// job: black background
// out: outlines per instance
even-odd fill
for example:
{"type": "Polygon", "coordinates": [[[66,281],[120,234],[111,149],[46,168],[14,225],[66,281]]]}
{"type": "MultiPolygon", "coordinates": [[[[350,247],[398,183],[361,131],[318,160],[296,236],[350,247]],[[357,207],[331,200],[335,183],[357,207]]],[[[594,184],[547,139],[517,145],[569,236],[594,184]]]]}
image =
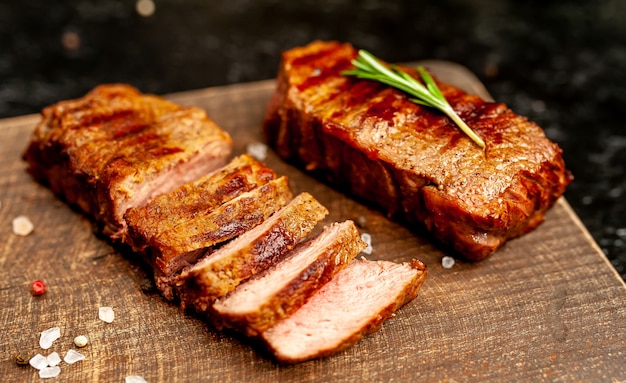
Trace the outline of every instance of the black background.
{"type": "Polygon", "coordinates": [[[540,124],[549,136],[563,148],[567,165],[576,178],[566,193],[566,197],[622,277],[626,280],[626,182],[625,178],[626,148],[626,2],[619,0],[580,1],[489,1],[485,0],[405,1],[361,0],[272,1],[264,0],[183,0],[156,1],[153,15],[143,17],[136,9],[136,0],[118,1],[22,1],[0,1],[0,118],[38,112],[44,106],[63,99],[79,97],[97,84],[107,82],[128,82],[147,92],[160,94],[227,84],[269,79],[275,77],[280,51],[318,39],[332,39],[350,42],[388,61],[403,62],[424,59],[445,59],[463,64],[479,76],[495,99],[540,124]]]}

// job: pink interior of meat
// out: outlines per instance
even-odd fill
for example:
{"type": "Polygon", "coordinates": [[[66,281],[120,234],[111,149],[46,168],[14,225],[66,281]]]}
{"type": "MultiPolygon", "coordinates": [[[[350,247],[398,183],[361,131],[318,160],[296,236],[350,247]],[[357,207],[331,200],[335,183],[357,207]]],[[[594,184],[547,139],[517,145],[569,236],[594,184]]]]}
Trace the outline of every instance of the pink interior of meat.
{"type": "Polygon", "coordinates": [[[301,199],[297,197],[295,199],[275,213],[262,223],[250,230],[245,232],[241,235],[207,257],[198,262],[189,272],[198,271],[207,268],[212,264],[221,260],[227,257],[234,252],[250,244],[255,239],[270,228],[273,225],[282,217],[282,212],[288,209],[295,204],[299,203],[301,199]]]}
{"type": "Polygon", "coordinates": [[[156,176],[141,183],[136,184],[138,188],[131,197],[125,200],[118,205],[116,212],[122,223],[121,217],[128,208],[133,207],[140,207],[146,204],[150,199],[162,194],[170,192],[182,185],[193,181],[225,165],[227,157],[230,153],[230,147],[229,143],[222,140],[216,140],[208,143],[200,150],[198,154],[192,157],[189,161],[178,163],[166,170],[159,172],[156,176]]]}
{"type": "Polygon", "coordinates": [[[265,332],[263,336],[266,341],[282,354],[295,358],[320,350],[336,348],[346,339],[358,332],[376,317],[380,311],[395,301],[415,275],[416,271],[409,266],[383,261],[354,260],[319,291],[311,297],[309,301],[293,314],[265,332]]]}
{"type": "Polygon", "coordinates": [[[349,224],[346,222],[330,226],[323,231],[318,237],[302,246],[298,247],[291,256],[271,269],[260,277],[251,280],[241,285],[230,295],[222,301],[218,301],[215,305],[215,309],[223,313],[242,314],[256,310],[261,303],[267,300],[281,290],[311,264],[328,245],[332,245],[334,236],[335,237],[349,224]]]}

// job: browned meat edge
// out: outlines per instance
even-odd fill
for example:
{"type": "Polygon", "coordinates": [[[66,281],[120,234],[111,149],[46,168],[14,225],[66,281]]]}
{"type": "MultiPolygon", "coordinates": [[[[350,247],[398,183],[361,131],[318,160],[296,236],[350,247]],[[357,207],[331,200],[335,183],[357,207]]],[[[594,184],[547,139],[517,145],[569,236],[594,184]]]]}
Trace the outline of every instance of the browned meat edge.
{"type": "Polygon", "coordinates": [[[324,218],[328,213],[327,209],[308,193],[302,193],[264,222],[217,250],[194,265],[184,270],[176,280],[175,284],[178,291],[182,307],[192,306],[199,312],[206,311],[210,305],[218,298],[231,291],[244,280],[276,263],[298,243],[312,231],[318,221],[324,218]]]}
{"type": "Polygon", "coordinates": [[[200,108],[184,108],[156,96],[142,94],[128,85],[100,85],[80,99],[59,102],[42,110],[42,119],[34,131],[24,157],[28,164],[28,171],[39,181],[48,185],[60,197],[77,206],[101,224],[103,233],[115,240],[124,235],[125,224],[121,216],[129,206],[140,206],[156,195],[173,189],[223,165],[231,150],[232,141],[229,135],[211,121],[200,108]]]}
{"type": "Polygon", "coordinates": [[[321,234],[295,248],[289,257],[256,275],[246,282],[241,284],[232,292],[217,301],[213,306],[214,311],[224,325],[235,328],[250,336],[258,334],[292,313],[308,300],[310,296],[327,283],[335,274],[341,270],[366,246],[352,221],[346,221],[342,223],[335,223],[325,228],[321,234]],[[264,293],[268,288],[273,291],[264,293]]]}
{"type": "Polygon", "coordinates": [[[191,220],[182,220],[160,235],[152,240],[147,249],[150,259],[154,260],[155,279],[158,287],[166,299],[174,299],[173,280],[184,267],[194,263],[204,254],[210,254],[214,247],[240,235],[260,224],[289,202],[293,197],[288,185],[287,177],[284,176],[243,194],[221,205],[214,210],[204,215],[200,215],[191,220]]]}
{"type": "Polygon", "coordinates": [[[139,253],[144,253],[148,245],[163,232],[171,230],[182,221],[189,221],[200,215],[206,215],[222,204],[240,195],[263,185],[277,177],[274,171],[248,155],[243,155],[235,158],[222,168],[193,182],[183,185],[171,192],[155,198],[144,206],[137,208],[130,208],[124,215],[128,228],[128,234],[124,241],[135,251],[139,253]]]}

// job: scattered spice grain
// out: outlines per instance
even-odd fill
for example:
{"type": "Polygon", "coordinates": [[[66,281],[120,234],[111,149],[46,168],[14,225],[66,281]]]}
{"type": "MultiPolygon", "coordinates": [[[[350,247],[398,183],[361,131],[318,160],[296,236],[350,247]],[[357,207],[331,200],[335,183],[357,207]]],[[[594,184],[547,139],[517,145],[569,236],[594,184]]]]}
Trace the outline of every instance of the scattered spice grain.
{"type": "Polygon", "coordinates": [[[99,310],[99,319],[107,323],[111,323],[114,321],[115,317],[114,311],[113,311],[112,307],[100,307],[99,310]]]}
{"type": "Polygon", "coordinates": [[[455,263],[455,259],[453,257],[449,256],[444,256],[442,259],[442,267],[446,269],[449,269],[453,267],[455,263]]]}
{"type": "Polygon", "coordinates": [[[39,344],[42,349],[47,349],[51,347],[51,346],[54,342],[55,341],[60,338],[60,328],[58,327],[53,327],[51,328],[46,330],[41,333],[40,338],[39,344]]]}
{"type": "Polygon", "coordinates": [[[15,354],[14,360],[17,365],[28,365],[30,357],[29,354],[22,352],[17,352],[19,353],[15,354]]]}
{"type": "Polygon", "coordinates": [[[251,155],[254,158],[260,161],[264,161],[267,157],[268,146],[263,143],[259,142],[251,142],[253,143],[248,144],[246,148],[247,153],[251,155]]]}
{"type": "Polygon", "coordinates": [[[30,291],[33,296],[39,296],[43,295],[46,291],[46,285],[43,281],[38,279],[38,280],[33,281],[30,286],[30,291]]]}
{"type": "Polygon", "coordinates": [[[48,363],[46,357],[38,353],[31,358],[30,359],[28,363],[33,367],[38,370],[48,367],[48,363]]]}
{"type": "Polygon", "coordinates": [[[74,343],[77,347],[81,348],[86,346],[88,343],[88,339],[87,337],[83,335],[79,335],[74,338],[74,343]]]}
{"type": "Polygon", "coordinates": [[[64,358],[64,362],[68,364],[72,364],[85,359],[84,355],[72,349],[71,349],[69,350],[68,350],[64,358]]]}
{"type": "Polygon", "coordinates": [[[39,371],[39,377],[43,379],[57,377],[60,373],[60,367],[58,366],[46,366],[46,367],[40,370],[39,371]]]}
{"type": "Polygon", "coordinates": [[[47,356],[46,359],[48,366],[54,366],[58,365],[61,361],[61,359],[58,353],[57,352],[53,352],[47,356]]]}
{"type": "Polygon", "coordinates": [[[125,383],[147,383],[147,382],[142,376],[136,375],[130,375],[125,378],[125,383]]]}
{"type": "Polygon", "coordinates": [[[28,217],[23,215],[19,215],[13,219],[12,224],[13,233],[19,236],[26,236],[30,234],[34,230],[34,226],[28,217]]]}
{"type": "Polygon", "coordinates": [[[361,234],[361,238],[367,245],[367,247],[361,251],[363,252],[361,253],[367,254],[371,254],[373,250],[371,239],[371,235],[368,233],[363,233],[361,234]]]}

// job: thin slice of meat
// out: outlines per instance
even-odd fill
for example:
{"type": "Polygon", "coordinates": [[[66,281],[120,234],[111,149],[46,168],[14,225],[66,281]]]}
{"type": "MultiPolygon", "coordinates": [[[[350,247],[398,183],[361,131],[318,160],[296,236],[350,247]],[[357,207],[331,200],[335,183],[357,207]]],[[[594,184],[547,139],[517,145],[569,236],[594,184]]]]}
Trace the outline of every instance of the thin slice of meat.
{"type": "MultiPolygon", "coordinates": [[[[487,144],[483,151],[445,115],[434,109],[416,104],[403,92],[380,83],[342,75],[343,71],[355,68],[351,62],[358,54],[350,44],[317,41],[307,45],[284,52],[277,80],[277,89],[269,105],[264,127],[265,138],[281,157],[328,180],[332,185],[360,199],[374,204],[389,215],[411,225],[424,225],[440,242],[472,260],[480,260],[491,254],[508,240],[532,230],[543,221],[545,213],[564,192],[572,177],[565,167],[561,149],[547,138],[538,125],[515,113],[503,104],[486,101],[452,86],[439,82],[442,92],[457,113],[487,144]]],[[[404,68],[410,75],[420,79],[414,68],[404,68]]]]}
{"type": "Polygon", "coordinates": [[[135,252],[144,253],[148,245],[163,232],[171,230],[182,221],[192,220],[199,215],[206,215],[222,204],[240,195],[263,185],[276,178],[276,173],[265,165],[246,154],[245,154],[235,158],[225,166],[210,174],[184,185],[169,193],[158,196],[142,207],[128,209],[124,216],[128,229],[128,234],[124,240],[135,252]]]}
{"type": "Polygon", "coordinates": [[[128,85],[100,85],[80,99],[59,102],[42,110],[42,120],[35,130],[24,156],[31,174],[42,183],[47,183],[55,193],[94,217],[102,227],[103,233],[114,239],[122,237],[125,230],[125,222],[122,217],[127,208],[143,205],[154,196],[168,192],[223,165],[231,152],[232,141],[229,135],[208,118],[205,112],[198,108],[180,106],[156,96],[143,94],[128,85]]]}
{"type": "Polygon", "coordinates": [[[361,239],[357,229],[351,220],[340,223],[334,223],[328,226],[316,237],[297,246],[287,258],[241,284],[231,293],[216,301],[212,307],[222,324],[239,330],[250,336],[257,335],[292,313],[305,303],[310,296],[328,282],[333,276],[347,265],[366,245],[361,239]]]}
{"type": "Polygon", "coordinates": [[[302,193],[274,214],[264,222],[225,245],[182,272],[175,282],[183,308],[190,306],[195,308],[199,312],[206,311],[215,300],[231,291],[244,280],[267,268],[277,262],[314,229],[316,223],[324,218],[328,213],[327,209],[308,193],[302,193]]]}
{"type": "Polygon", "coordinates": [[[354,260],[307,301],[299,310],[262,333],[261,337],[278,361],[286,363],[295,363],[330,355],[345,349],[356,343],[365,335],[378,330],[384,321],[390,317],[402,306],[416,297],[422,284],[426,277],[426,268],[422,262],[415,260],[411,263],[400,264],[384,261],[354,260]]]}
{"type": "MultiPolygon", "coordinates": [[[[205,254],[209,254],[213,251],[215,246],[220,245],[242,234],[260,224],[289,202],[293,197],[287,181],[287,177],[283,176],[252,190],[242,194],[219,206],[206,214],[196,216],[191,219],[181,219],[171,224],[170,228],[151,240],[147,245],[146,252],[149,263],[153,265],[156,283],[165,298],[170,299],[175,298],[173,287],[174,279],[184,267],[194,263],[205,254]]],[[[176,203],[176,199],[172,199],[170,203],[176,203]]]]}

